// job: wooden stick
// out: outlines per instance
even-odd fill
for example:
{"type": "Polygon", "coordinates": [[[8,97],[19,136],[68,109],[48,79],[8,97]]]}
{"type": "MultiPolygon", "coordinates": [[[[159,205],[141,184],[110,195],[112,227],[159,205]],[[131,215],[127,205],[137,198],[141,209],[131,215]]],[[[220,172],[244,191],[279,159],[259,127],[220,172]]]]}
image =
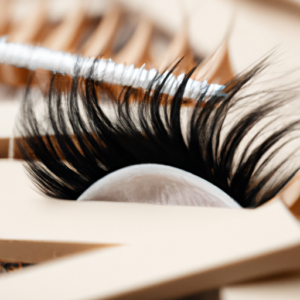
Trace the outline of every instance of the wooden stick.
{"type": "MultiPolygon", "coordinates": [[[[16,195],[23,192],[14,191],[10,198],[0,202],[0,211],[10,211],[14,206],[14,218],[4,213],[0,221],[0,259],[13,260],[19,253],[18,260],[22,258],[22,247],[27,243],[26,259],[31,255],[32,262],[43,253],[43,258],[53,259],[54,248],[49,252],[49,244],[62,243],[72,247],[72,243],[107,245],[118,244],[123,246],[97,250],[30,268],[25,269],[11,276],[0,277],[0,289],[4,299],[20,299],[21,294],[26,299],[93,299],[97,298],[124,299],[145,299],[177,297],[226,284],[300,268],[300,231],[299,224],[280,201],[275,201],[259,209],[245,210],[146,205],[142,204],[98,202],[84,202],[80,203],[65,201],[25,199],[16,195]],[[39,289],[34,288],[38,282],[39,289]],[[11,288],[18,285],[18,289],[11,288]],[[39,255],[34,251],[38,249],[39,255]],[[32,248],[28,248],[31,242],[32,248]]],[[[10,179],[2,164],[1,184],[8,186],[10,181],[16,182],[17,170],[12,170],[10,179]]],[[[12,193],[9,186],[7,190],[12,193]]]]}
{"type": "Polygon", "coordinates": [[[299,219],[300,219],[300,172],[298,172],[295,176],[279,194],[278,196],[289,208],[294,215],[299,219]]]}
{"type": "Polygon", "coordinates": [[[11,14],[10,16],[11,10],[11,1],[7,0],[3,0],[1,1],[0,2],[0,36],[7,35],[9,28],[10,20],[11,14]]]}
{"type": "MultiPolygon", "coordinates": [[[[24,19],[21,23],[12,28],[12,30],[8,32],[8,36],[7,38],[9,42],[21,43],[28,44],[32,44],[36,43],[39,39],[42,32],[45,26],[47,18],[47,1],[39,1],[39,3],[32,12],[28,15],[24,19]]],[[[7,84],[12,85],[21,85],[26,83],[28,78],[29,70],[21,69],[14,67],[6,65],[0,65],[0,71],[1,81],[7,84]]]]}
{"type": "Polygon", "coordinates": [[[257,281],[245,283],[237,285],[230,286],[223,288],[220,293],[220,300],[254,300],[252,299],[261,300],[280,300],[284,299],[291,300],[298,300],[300,293],[300,275],[299,271],[294,273],[290,273],[279,276],[275,276],[257,281]]]}
{"type": "Polygon", "coordinates": [[[86,43],[81,51],[83,56],[92,57],[102,56],[108,59],[111,55],[111,47],[119,25],[122,14],[121,10],[118,6],[114,6],[112,10],[107,13],[100,22],[98,26],[92,35],[86,43]]]}
{"type": "Polygon", "coordinates": [[[86,18],[86,9],[85,5],[81,2],[77,2],[76,4],[70,11],[66,16],[60,25],[56,28],[42,41],[41,46],[45,47],[55,51],[74,52],[77,39],[82,26],[86,18]]]}
{"type": "Polygon", "coordinates": [[[168,68],[178,61],[178,60],[183,58],[183,60],[178,67],[176,71],[177,73],[181,73],[188,72],[194,65],[194,58],[190,46],[188,34],[188,30],[185,26],[173,39],[166,52],[162,60],[159,65],[159,71],[164,72],[168,68]]]}
{"type": "Polygon", "coordinates": [[[193,78],[200,81],[207,80],[209,83],[212,82],[220,84],[225,84],[234,78],[234,72],[230,62],[229,53],[229,48],[228,41],[225,41],[213,54],[201,63],[195,72],[193,78]]]}
{"type": "Polygon", "coordinates": [[[148,19],[142,18],[132,37],[122,50],[117,53],[112,59],[117,63],[122,63],[126,65],[134,64],[136,68],[137,67],[141,67],[144,63],[147,63],[148,59],[149,46],[153,29],[153,25],[148,19]]]}
{"type": "Polygon", "coordinates": [[[37,42],[40,37],[40,35],[45,26],[47,21],[48,7],[48,1],[40,1],[34,8],[31,13],[29,13],[19,25],[18,22],[14,28],[10,31],[7,38],[8,42],[29,44],[37,42]]]}

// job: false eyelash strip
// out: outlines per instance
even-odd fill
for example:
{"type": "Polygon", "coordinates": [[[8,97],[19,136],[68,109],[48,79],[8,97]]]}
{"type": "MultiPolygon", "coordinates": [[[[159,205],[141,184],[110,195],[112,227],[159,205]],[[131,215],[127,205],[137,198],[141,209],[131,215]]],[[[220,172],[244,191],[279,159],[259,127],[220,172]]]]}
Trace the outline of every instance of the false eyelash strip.
{"type": "MultiPolygon", "coordinates": [[[[116,85],[147,89],[151,83],[153,89],[158,86],[168,77],[162,92],[171,96],[174,96],[179,86],[186,76],[182,74],[177,77],[167,71],[161,75],[156,69],[146,70],[144,65],[140,68],[135,68],[134,65],[126,66],[123,64],[115,64],[112,60],[88,58],[63,52],[53,51],[46,48],[28,45],[24,45],[16,43],[7,43],[5,36],[0,39],[0,63],[33,70],[40,69],[48,70],[57,73],[66,74],[72,76],[76,75],[85,78],[89,78],[94,80],[116,85]]],[[[196,80],[189,79],[184,92],[184,98],[197,99],[205,92],[207,96],[215,94],[222,90],[225,86],[216,84],[210,84],[206,81],[201,82],[196,80]]]]}
{"type": "MultiPolygon", "coordinates": [[[[286,185],[299,169],[299,164],[289,165],[290,157],[283,157],[278,163],[270,164],[283,145],[282,141],[289,133],[299,131],[300,120],[291,121],[277,129],[269,130],[267,135],[259,128],[252,138],[249,132],[280,108],[285,101],[280,92],[277,99],[273,93],[269,95],[262,93],[260,97],[251,98],[251,102],[258,104],[238,115],[228,131],[224,129],[227,118],[230,112],[238,107],[241,100],[252,95],[238,94],[248,85],[254,76],[263,69],[263,65],[259,64],[251,70],[237,77],[226,86],[226,94],[221,92],[208,97],[205,106],[201,103],[207,97],[205,93],[192,105],[188,119],[184,121],[181,116],[184,101],[183,94],[193,70],[187,74],[170,101],[166,102],[161,92],[166,81],[156,87],[152,94],[151,84],[145,94],[130,87],[124,87],[118,95],[107,93],[102,84],[89,78],[83,80],[75,75],[72,79],[71,89],[64,91],[60,83],[61,76],[54,75],[47,95],[42,98],[45,110],[43,115],[47,121],[46,127],[38,121],[38,116],[41,112],[36,105],[42,99],[30,93],[29,86],[22,104],[20,123],[18,127],[20,136],[16,148],[26,163],[27,172],[35,184],[44,194],[55,198],[75,200],[96,181],[109,174],[124,167],[147,163],[168,165],[187,171],[208,181],[218,187],[244,207],[256,207],[273,198],[286,185]],[[104,97],[116,106],[114,120],[101,104],[100,97],[104,97]],[[132,98],[137,99],[134,111],[130,105],[132,98]],[[187,128],[186,134],[181,130],[187,128]]],[[[275,119],[267,125],[266,130],[275,123],[275,119]]]]}

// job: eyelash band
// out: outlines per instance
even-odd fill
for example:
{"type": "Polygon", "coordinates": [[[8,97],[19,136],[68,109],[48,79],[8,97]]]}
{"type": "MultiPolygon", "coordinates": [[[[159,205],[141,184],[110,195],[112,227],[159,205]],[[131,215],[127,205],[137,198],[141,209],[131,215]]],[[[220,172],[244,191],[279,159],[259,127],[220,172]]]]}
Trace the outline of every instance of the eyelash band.
{"type": "MultiPolygon", "coordinates": [[[[143,65],[141,68],[135,68],[134,65],[126,66],[123,64],[115,64],[112,60],[88,58],[68,53],[51,51],[45,48],[33,46],[14,43],[7,43],[5,36],[0,39],[0,63],[33,70],[40,69],[48,70],[56,73],[67,74],[71,76],[79,76],[83,78],[90,78],[97,81],[102,81],[108,84],[113,84],[121,86],[131,86],[135,88],[142,88],[147,89],[151,83],[153,89],[164,81],[167,76],[168,78],[164,85],[162,92],[172,96],[175,94],[178,87],[186,75],[182,74],[177,77],[171,74],[168,70],[163,74],[159,74],[156,69],[146,70],[143,65]],[[77,73],[78,65],[80,66],[78,75],[77,73]],[[94,68],[91,74],[91,68],[94,68]]],[[[204,91],[207,95],[211,95],[223,89],[224,86],[216,84],[208,84],[207,81],[202,82],[195,80],[189,79],[184,94],[184,98],[194,99],[198,99],[204,91]]]]}
{"type": "Polygon", "coordinates": [[[96,181],[108,174],[125,167],[139,164],[150,163],[167,165],[182,169],[206,180],[223,190],[243,207],[255,207],[264,203],[275,196],[297,171],[297,165],[287,173],[281,171],[286,167],[289,157],[274,165],[269,164],[282,145],[283,137],[299,128],[299,120],[291,122],[280,129],[274,130],[261,141],[260,130],[246,144],[239,156],[238,150],[252,128],[280,107],[281,98],[276,100],[271,94],[264,102],[251,109],[234,121],[229,132],[223,130],[225,120],[231,110],[237,108],[240,102],[245,96],[239,94],[255,75],[264,67],[260,64],[248,72],[236,78],[225,86],[226,93],[218,92],[212,95],[202,94],[190,109],[186,124],[181,118],[186,86],[193,70],[188,73],[179,85],[173,97],[165,98],[162,93],[170,73],[153,89],[151,84],[146,91],[125,86],[116,98],[104,88],[102,83],[89,78],[83,79],[77,77],[81,70],[71,79],[71,89],[61,89],[62,74],[53,76],[48,94],[44,99],[47,127],[39,123],[36,107],[42,100],[33,98],[28,87],[22,106],[22,114],[19,126],[22,139],[18,139],[18,146],[22,156],[27,163],[26,168],[31,178],[39,189],[48,196],[56,198],[75,200],[96,181]],[[115,114],[113,119],[105,107],[109,104],[113,105],[115,114]],[[187,134],[182,134],[185,124],[187,129],[187,134]],[[279,172],[275,183],[271,181],[279,172]],[[138,100],[132,106],[132,99],[138,100]]]}

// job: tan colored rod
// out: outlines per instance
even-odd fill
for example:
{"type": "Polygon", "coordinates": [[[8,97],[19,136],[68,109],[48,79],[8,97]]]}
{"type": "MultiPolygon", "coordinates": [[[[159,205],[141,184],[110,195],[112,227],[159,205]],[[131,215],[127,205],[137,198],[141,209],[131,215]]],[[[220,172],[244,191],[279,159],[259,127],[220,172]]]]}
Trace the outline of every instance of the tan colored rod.
{"type": "Polygon", "coordinates": [[[223,287],[220,292],[220,300],[284,300],[298,300],[300,295],[300,271],[296,271],[298,272],[293,272],[276,276],[271,276],[271,277],[230,286],[223,287]]]}
{"type": "Polygon", "coordinates": [[[35,43],[39,38],[41,33],[45,26],[47,21],[48,7],[48,1],[40,1],[35,7],[26,17],[20,24],[18,22],[9,33],[7,38],[8,42],[29,44],[27,43],[35,43]]]}
{"type": "Polygon", "coordinates": [[[93,33],[81,50],[81,55],[89,57],[94,57],[101,56],[106,58],[110,58],[111,54],[111,47],[115,37],[120,21],[122,15],[122,11],[118,6],[114,6],[111,11],[108,12],[101,20],[98,26],[93,33]]]}
{"type": "MultiPolygon", "coordinates": [[[[48,1],[39,1],[39,4],[22,21],[14,26],[12,28],[8,33],[7,38],[8,42],[28,44],[32,44],[37,43],[39,39],[42,32],[45,27],[47,19],[47,15],[48,1]]],[[[29,71],[24,69],[18,69],[18,68],[6,65],[0,65],[0,71],[1,81],[7,84],[14,85],[25,84],[27,80],[29,71]]]]}
{"type": "Polygon", "coordinates": [[[0,1],[0,36],[7,35],[9,29],[11,13],[11,1],[7,0],[4,0],[0,1]]]}
{"type": "Polygon", "coordinates": [[[148,20],[144,18],[140,20],[139,24],[134,33],[132,37],[122,50],[119,51],[112,59],[117,63],[122,63],[126,65],[134,64],[136,68],[141,66],[149,61],[149,47],[153,30],[153,23],[148,20]]]}
{"type": "Polygon", "coordinates": [[[179,65],[176,71],[179,73],[188,72],[194,65],[194,58],[190,46],[188,34],[188,30],[185,26],[174,38],[168,48],[162,60],[159,64],[159,68],[158,68],[160,72],[164,72],[168,68],[169,68],[180,59],[183,59],[179,65]]]}
{"type": "Polygon", "coordinates": [[[234,78],[234,72],[231,63],[229,55],[229,48],[228,41],[225,41],[213,54],[202,62],[196,70],[193,76],[193,79],[201,81],[206,80],[210,83],[212,82],[220,84],[225,84],[234,78]]]}
{"type": "Polygon", "coordinates": [[[282,200],[289,208],[294,215],[299,219],[300,219],[300,172],[298,172],[294,177],[287,185],[279,194],[279,196],[282,200]]]}
{"type": "MultiPolygon", "coordinates": [[[[9,199],[0,201],[0,208],[9,211],[14,206],[14,218],[4,213],[0,220],[0,240],[6,243],[5,253],[19,253],[19,260],[22,254],[22,243],[40,244],[39,252],[47,252],[47,243],[43,250],[42,243],[46,242],[106,244],[122,244],[123,246],[95,250],[26,269],[18,274],[0,278],[0,290],[5,299],[60,300],[77,299],[165,299],[187,295],[211,288],[300,268],[300,229],[299,224],[279,200],[259,209],[251,210],[220,209],[212,208],[176,206],[161,206],[129,203],[56,201],[50,199],[38,200],[9,199]],[[11,240],[22,242],[16,246],[11,240]]],[[[36,257],[35,252],[31,251],[32,259],[36,257]]],[[[0,260],[3,254],[0,246],[0,260]]]]}
{"type": "Polygon", "coordinates": [[[76,4],[65,17],[61,23],[42,41],[41,45],[54,51],[73,52],[79,33],[84,22],[86,18],[86,9],[85,5],[81,2],[77,2],[76,4]]]}

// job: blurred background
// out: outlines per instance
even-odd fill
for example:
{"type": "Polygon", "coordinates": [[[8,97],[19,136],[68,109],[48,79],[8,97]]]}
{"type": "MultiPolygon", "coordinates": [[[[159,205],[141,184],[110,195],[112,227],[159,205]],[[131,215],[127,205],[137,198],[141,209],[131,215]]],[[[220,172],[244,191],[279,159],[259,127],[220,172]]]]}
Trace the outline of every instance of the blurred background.
{"type": "Polygon", "coordinates": [[[70,0],[11,0],[7,1],[1,0],[1,27],[2,34],[5,23],[9,22],[11,26],[16,26],[31,14],[39,3],[48,3],[47,16],[51,22],[57,22],[61,20],[80,3],[87,10],[81,12],[93,19],[104,15],[114,3],[119,3],[125,10],[144,18],[148,18],[160,29],[171,36],[176,34],[182,27],[186,19],[189,27],[189,37],[193,48],[199,55],[208,54],[215,50],[226,37],[230,37],[230,48],[235,66],[238,70],[244,68],[275,47],[279,47],[282,53],[287,53],[285,57],[297,59],[300,64],[299,56],[300,44],[299,38],[300,30],[300,1],[276,0],[259,1],[241,0],[212,0],[208,1],[200,0],[122,0],[115,1],[93,0],[86,1],[70,0]]]}
{"type": "MultiPolygon", "coordinates": [[[[285,75],[300,66],[300,1],[294,0],[268,0],[264,1],[236,0],[142,0],[91,0],[87,1],[69,0],[11,0],[7,1],[2,0],[0,10],[0,34],[11,36],[10,40],[15,41],[40,43],[46,46],[50,44],[49,35],[55,26],[73,12],[80,6],[81,12],[77,18],[80,29],[72,46],[79,50],[97,26],[99,19],[109,13],[113,5],[117,4],[122,10],[122,20],[118,25],[118,33],[115,38],[118,42],[114,41],[114,47],[118,49],[126,43],[141,19],[146,19],[154,24],[156,33],[154,39],[160,43],[151,42],[150,46],[156,45],[152,55],[157,61],[164,55],[163,50],[170,38],[174,37],[185,25],[187,29],[189,42],[196,56],[202,58],[211,54],[227,39],[229,43],[230,58],[236,72],[242,71],[271,51],[276,49],[277,72],[285,75]],[[37,23],[43,31],[35,33],[40,37],[24,37],[24,23],[29,18],[34,18],[38,9],[45,18],[37,23]],[[42,24],[46,18],[48,24],[42,24]]],[[[34,23],[26,29],[29,36],[34,30],[34,23]]]]}

